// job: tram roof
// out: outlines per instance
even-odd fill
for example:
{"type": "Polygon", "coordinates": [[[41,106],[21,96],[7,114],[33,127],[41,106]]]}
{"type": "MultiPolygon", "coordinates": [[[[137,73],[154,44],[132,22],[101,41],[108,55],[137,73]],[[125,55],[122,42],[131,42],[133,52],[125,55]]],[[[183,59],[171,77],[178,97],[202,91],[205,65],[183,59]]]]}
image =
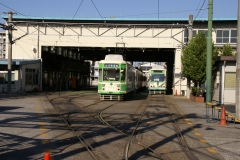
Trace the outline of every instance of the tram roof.
{"type": "MultiPolygon", "coordinates": [[[[168,17],[160,18],[120,18],[116,17],[92,18],[82,18],[84,17],[79,18],[75,18],[59,17],[44,17],[26,16],[21,16],[13,15],[12,19],[15,20],[33,21],[35,20],[40,21],[44,20],[49,21],[147,21],[160,21],[165,22],[170,21],[168,22],[175,21],[189,21],[189,19],[187,18],[166,18],[168,17]]],[[[213,18],[213,21],[237,21],[237,17],[232,17],[234,18],[213,18]]],[[[208,18],[197,18],[193,20],[196,21],[208,21],[208,18]]],[[[6,20],[9,17],[6,15],[2,15],[1,17],[6,20]]]]}

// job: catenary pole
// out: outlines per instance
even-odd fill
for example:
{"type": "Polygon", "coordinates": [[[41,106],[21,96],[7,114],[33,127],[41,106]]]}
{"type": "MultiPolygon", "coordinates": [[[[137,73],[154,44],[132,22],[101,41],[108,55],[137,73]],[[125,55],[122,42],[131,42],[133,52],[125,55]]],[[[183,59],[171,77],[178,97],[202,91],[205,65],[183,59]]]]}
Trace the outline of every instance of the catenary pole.
{"type": "Polygon", "coordinates": [[[236,115],[235,115],[237,119],[240,119],[240,46],[239,48],[240,42],[240,0],[238,0],[238,15],[237,30],[238,30],[237,35],[238,39],[237,37],[237,46],[236,63],[236,90],[235,101],[236,105],[235,107],[236,111],[236,115]]]}
{"type": "Polygon", "coordinates": [[[10,10],[8,13],[8,29],[9,27],[8,32],[8,76],[7,91],[9,95],[11,92],[11,78],[12,62],[12,27],[10,23],[12,20],[12,14],[13,14],[10,10]]]}
{"type": "Polygon", "coordinates": [[[207,49],[206,66],[206,102],[211,102],[212,96],[212,14],[213,4],[213,0],[209,0],[208,5],[208,30],[207,45],[207,49]]]}
{"type": "MultiPolygon", "coordinates": [[[[188,35],[188,42],[189,44],[193,36],[193,15],[189,15],[189,20],[188,35]]],[[[187,94],[186,94],[188,99],[190,99],[190,80],[191,79],[187,78],[187,94]]]]}

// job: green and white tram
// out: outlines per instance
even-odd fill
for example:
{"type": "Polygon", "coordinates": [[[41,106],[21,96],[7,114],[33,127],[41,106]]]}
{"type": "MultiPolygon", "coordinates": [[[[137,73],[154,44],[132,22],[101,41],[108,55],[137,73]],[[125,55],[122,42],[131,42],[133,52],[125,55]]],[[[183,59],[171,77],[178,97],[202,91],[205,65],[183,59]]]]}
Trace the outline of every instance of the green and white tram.
{"type": "Polygon", "coordinates": [[[131,65],[125,61],[123,59],[122,55],[119,55],[113,54],[111,55],[106,55],[105,60],[103,60],[99,61],[99,69],[98,88],[98,92],[100,96],[100,100],[122,100],[126,97],[130,96],[131,94],[135,92],[135,68],[131,65]]]}
{"type": "Polygon", "coordinates": [[[149,84],[148,86],[149,94],[166,94],[166,89],[167,75],[166,77],[167,73],[167,70],[165,69],[153,69],[149,70],[149,84]]]}

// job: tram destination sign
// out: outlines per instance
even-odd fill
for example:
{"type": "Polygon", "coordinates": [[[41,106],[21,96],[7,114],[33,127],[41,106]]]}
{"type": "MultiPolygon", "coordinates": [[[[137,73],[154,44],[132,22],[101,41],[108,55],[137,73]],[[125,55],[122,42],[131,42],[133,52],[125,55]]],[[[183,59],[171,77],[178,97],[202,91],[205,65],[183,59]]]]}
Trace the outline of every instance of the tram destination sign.
{"type": "Polygon", "coordinates": [[[119,64],[104,64],[104,67],[113,68],[118,68],[119,66],[119,64]]]}

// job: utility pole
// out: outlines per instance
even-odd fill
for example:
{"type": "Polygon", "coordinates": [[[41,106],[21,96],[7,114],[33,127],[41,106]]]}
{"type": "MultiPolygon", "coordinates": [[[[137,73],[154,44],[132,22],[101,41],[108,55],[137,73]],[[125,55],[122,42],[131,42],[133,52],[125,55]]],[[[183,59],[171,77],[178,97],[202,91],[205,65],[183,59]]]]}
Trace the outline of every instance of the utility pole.
{"type": "Polygon", "coordinates": [[[206,102],[210,102],[212,99],[212,18],[213,0],[209,0],[208,5],[208,30],[207,45],[207,49],[206,66],[206,102]]]}
{"type": "Polygon", "coordinates": [[[7,91],[9,95],[11,92],[11,78],[12,62],[12,42],[13,44],[12,39],[12,24],[10,23],[12,20],[12,14],[13,14],[10,10],[8,13],[8,28],[9,26],[8,35],[8,83],[7,88],[8,90],[7,91]]]}
{"type": "Polygon", "coordinates": [[[237,37],[237,46],[236,63],[236,94],[235,99],[236,107],[235,105],[236,114],[237,115],[235,115],[237,119],[240,119],[240,103],[239,105],[240,101],[240,46],[239,48],[240,42],[240,0],[238,0],[238,15],[237,30],[238,30],[237,35],[238,39],[237,37]]]}
{"type": "MultiPolygon", "coordinates": [[[[193,36],[193,15],[189,15],[189,20],[188,35],[188,42],[189,44],[193,36]]],[[[190,80],[191,79],[187,78],[187,94],[186,94],[188,99],[190,99],[190,80]]]]}

